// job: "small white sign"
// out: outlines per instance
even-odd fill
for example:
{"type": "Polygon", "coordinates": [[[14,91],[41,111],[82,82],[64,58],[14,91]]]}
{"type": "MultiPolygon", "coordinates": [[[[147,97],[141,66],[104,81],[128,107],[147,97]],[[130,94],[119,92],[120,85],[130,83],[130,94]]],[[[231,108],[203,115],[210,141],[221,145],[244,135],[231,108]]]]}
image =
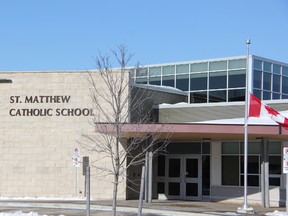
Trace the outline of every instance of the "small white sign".
{"type": "Polygon", "coordinates": [[[80,152],[79,148],[75,147],[73,149],[72,159],[73,163],[73,167],[80,167],[80,152]]]}
{"type": "Polygon", "coordinates": [[[283,150],[283,173],[288,173],[288,147],[284,147],[283,150]]]}

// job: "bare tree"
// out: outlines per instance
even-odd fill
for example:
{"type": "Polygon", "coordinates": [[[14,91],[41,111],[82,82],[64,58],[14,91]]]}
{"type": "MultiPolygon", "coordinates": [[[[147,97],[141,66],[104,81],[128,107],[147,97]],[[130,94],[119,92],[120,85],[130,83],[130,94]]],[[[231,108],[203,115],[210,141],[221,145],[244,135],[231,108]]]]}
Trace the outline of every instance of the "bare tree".
{"type": "MultiPolygon", "coordinates": [[[[158,154],[164,151],[168,143],[168,135],[164,131],[164,127],[154,123],[152,108],[153,102],[153,93],[131,85],[130,73],[126,66],[130,61],[133,55],[127,53],[127,49],[124,45],[120,45],[117,50],[112,50],[112,55],[116,60],[119,67],[113,69],[109,56],[100,54],[98,59],[96,59],[97,71],[87,73],[87,79],[89,82],[91,90],[91,96],[94,107],[94,122],[97,134],[85,134],[83,146],[90,151],[94,151],[102,155],[100,159],[109,158],[112,166],[108,167],[94,165],[94,168],[101,172],[102,175],[107,174],[113,176],[113,215],[116,215],[117,197],[119,181],[126,180],[126,172],[129,167],[143,164],[145,160],[145,155],[147,151],[152,152],[152,155],[158,154]]],[[[138,66],[135,70],[141,70],[138,66]]]]}

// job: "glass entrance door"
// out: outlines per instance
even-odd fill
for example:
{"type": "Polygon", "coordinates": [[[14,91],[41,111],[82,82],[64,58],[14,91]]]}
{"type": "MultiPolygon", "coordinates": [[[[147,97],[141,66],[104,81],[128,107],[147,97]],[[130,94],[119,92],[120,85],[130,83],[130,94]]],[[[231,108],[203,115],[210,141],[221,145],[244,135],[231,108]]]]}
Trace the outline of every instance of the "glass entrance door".
{"type": "Polygon", "coordinates": [[[182,155],[168,155],[166,161],[168,172],[165,172],[168,174],[167,179],[166,189],[169,199],[197,200],[201,199],[201,163],[200,156],[182,155]]]}

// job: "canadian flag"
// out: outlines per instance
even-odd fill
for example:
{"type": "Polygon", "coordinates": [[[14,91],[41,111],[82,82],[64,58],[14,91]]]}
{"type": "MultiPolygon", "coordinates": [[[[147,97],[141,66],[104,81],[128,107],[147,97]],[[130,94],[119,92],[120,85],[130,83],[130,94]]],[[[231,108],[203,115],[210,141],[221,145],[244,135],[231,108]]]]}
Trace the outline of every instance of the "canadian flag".
{"type": "Polygon", "coordinates": [[[277,111],[265,104],[259,99],[257,97],[250,93],[250,98],[249,113],[249,117],[259,117],[257,118],[263,117],[270,118],[276,122],[284,128],[288,130],[288,119],[277,111]]]}

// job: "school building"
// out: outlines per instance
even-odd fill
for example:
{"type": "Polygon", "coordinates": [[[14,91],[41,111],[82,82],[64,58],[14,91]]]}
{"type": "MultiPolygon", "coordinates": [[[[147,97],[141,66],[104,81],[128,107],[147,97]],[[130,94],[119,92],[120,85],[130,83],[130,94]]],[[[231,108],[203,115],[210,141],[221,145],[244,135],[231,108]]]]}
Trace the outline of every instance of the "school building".
{"type": "MultiPolygon", "coordinates": [[[[287,104],[288,100],[288,64],[252,55],[248,59],[248,68],[246,56],[242,56],[155,65],[147,65],[141,68],[127,70],[127,77],[131,78],[131,85],[139,89],[156,92],[153,106],[156,125],[168,126],[163,133],[170,133],[171,141],[167,148],[167,154],[153,157],[150,177],[152,184],[149,189],[154,199],[205,200],[243,202],[244,168],[244,128],[245,94],[246,88],[265,103],[284,114],[288,114],[287,104]],[[246,87],[246,68],[247,67],[250,81],[246,87]]],[[[0,115],[1,119],[0,136],[1,159],[0,170],[0,196],[10,198],[21,197],[42,198],[83,198],[85,189],[81,166],[77,167],[72,159],[76,154],[81,160],[83,156],[89,156],[91,161],[96,160],[104,166],[109,166],[109,159],[97,160],[100,156],[85,150],[78,145],[82,133],[87,131],[94,132],[94,128],[90,124],[93,119],[93,106],[90,96],[89,87],[82,71],[38,71],[2,72],[0,74],[0,115]]],[[[263,199],[275,206],[285,204],[286,183],[283,171],[283,148],[288,146],[288,131],[282,128],[270,119],[249,118],[248,141],[248,202],[263,203],[263,199]]],[[[104,176],[91,181],[91,198],[96,199],[112,199],[112,177],[104,176]]],[[[133,199],[140,195],[130,189],[124,180],[119,187],[119,199],[133,199]]],[[[128,169],[130,179],[138,182],[141,171],[140,167],[128,169]]],[[[126,131],[130,135],[133,130],[130,126],[126,131]]],[[[95,71],[95,77],[100,75],[95,71]]]]}

